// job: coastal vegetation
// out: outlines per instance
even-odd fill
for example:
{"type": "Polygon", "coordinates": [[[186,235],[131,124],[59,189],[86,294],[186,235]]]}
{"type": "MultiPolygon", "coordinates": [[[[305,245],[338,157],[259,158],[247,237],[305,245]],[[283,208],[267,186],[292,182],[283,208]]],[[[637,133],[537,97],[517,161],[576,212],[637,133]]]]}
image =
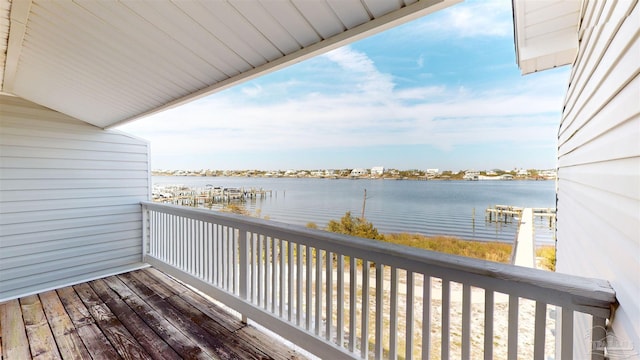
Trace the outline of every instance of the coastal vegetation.
{"type": "Polygon", "coordinates": [[[380,240],[384,240],[384,236],[378,232],[371,222],[366,221],[366,219],[352,216],[348,210],[343,217],[338,221],[334,220],[330,220],[327,227],[327,231],[371,239],[380,240]]]}
{"type": "MultiPolygon", "coordinates": [[[[512,248],[511,244],[499,242],[490,242],[466,240],[450,236],[428,236],[417,234],[402,233],[396,234],[382,234],[374,227],[372,223],[363,218],[354,217],[348,210],[340,220],[331,220],[328,225],[326,230],[332,232],[383,241],[391,243],[450,254],[464,256],[497,262],[506,263],[510,262],[512,248]]],[[[309,223],[306,227],[318,229],[318,226],[314,223],[309,223]]]]}
{"type": "Polygon", "coordinates": [[[499,242],[490,242],[466,240],[450,236],[427,236],[416,234],[401,233],[399,234],[385,234],[383,241],[433,251],[481,259],[491,261],[505,263],[509,263],[511,258],[512,246],[511,244],[499,242]]]}
{"type": "Polygon", "coordinates": [[[556,261],[556,251],[554,246],[544,246],[536,248],[536,256],[540,261],[540,266],[547,269],[551,271],[555,271],[556,261]]]}

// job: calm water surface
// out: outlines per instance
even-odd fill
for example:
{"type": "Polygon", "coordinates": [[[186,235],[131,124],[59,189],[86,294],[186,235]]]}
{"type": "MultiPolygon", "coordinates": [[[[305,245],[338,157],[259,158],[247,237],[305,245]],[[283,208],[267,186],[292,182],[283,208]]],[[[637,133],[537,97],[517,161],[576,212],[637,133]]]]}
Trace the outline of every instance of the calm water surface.
{"type": "MultiPolygon", "coordinates": [[[[485,240],[513,241],[516,233],[516,224],[485,223],[485,209],[497,204],[530,207],[555,208],[555,181],[448,181],[348,180],[280,178],[206,177],[153,177],[153,185],[183,185],[194,187],[214,186],[244,188],[260,188],[273,191],[272,196],[265,199],[247,202],[246,206],[250,212],[277,221],[301,225],[313,222],[322,228],[332,219],[339,219],[348,211],[357,216],[361,215],[365,188],[367,192],[365,215],[382,233],[408,232],[429,235],[453,235],[468,239],[485,240]]],[[[552,243],[554,233],[548,226],[548,221],[537,219],[536,224],[536,239],[538,243],[552,243]]]]}

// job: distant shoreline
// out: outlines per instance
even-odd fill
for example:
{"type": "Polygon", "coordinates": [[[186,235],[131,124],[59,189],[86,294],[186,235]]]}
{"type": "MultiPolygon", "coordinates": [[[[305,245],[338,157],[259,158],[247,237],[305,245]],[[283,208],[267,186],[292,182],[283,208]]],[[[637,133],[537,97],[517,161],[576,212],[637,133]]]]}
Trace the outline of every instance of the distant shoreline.
{"type": "Polygon", "coordinates": [[[242,175],[238,174],[226,175],[211,175],[189,174],[184,174],[178,175],[162,173],[156,173],[152,172],[152,176],[159,177],[192,177],[196,178],[201,177],[213,177],[254,178],[281,179],[315,179],[338,180],[383,180],[406,181],[468,181],[472,182],[477,181],[555,181],[557,178],[545,177],[515,177],[511,179],[503,179],[498,176],[483,176],[473,180],[468,180],[461,177],[425,177],[421,176],[409,177],[389,177],[367,176],[352,177],[348,176],[275,176],[253,175],[242,175]]]}

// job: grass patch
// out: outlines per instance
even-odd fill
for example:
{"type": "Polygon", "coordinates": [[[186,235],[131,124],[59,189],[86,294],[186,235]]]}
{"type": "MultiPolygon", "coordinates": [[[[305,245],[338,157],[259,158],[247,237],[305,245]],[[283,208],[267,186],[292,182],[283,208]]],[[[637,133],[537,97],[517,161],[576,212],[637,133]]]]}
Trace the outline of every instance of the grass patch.
{"type": "Polygon", "coordinates": [[[512,248],[512,244],[497,242],[489,242],[466,240],[449,236],[432,236],[432,237],[416,234],[401,233],[399,234],[385,234],[383,241],[428,250],[463,256],[504,263],[510,263],[512,248]]]}
{"type": "Polygon", "coordinates": [[[540,265],[544,268],[548,269],[551,271],[555,271],[556,259],[556,251],[554,246],[541,246],[536,249],[536,257],[541,259],[540,265]]]}

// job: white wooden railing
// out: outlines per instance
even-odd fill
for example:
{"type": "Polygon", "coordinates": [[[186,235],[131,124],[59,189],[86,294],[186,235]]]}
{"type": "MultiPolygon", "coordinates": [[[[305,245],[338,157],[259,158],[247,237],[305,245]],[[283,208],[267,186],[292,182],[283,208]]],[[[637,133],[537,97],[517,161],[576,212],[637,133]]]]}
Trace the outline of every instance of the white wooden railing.
{"type": "MultiPolygon", "coordinates": [[[[195,287],[294,343],[323,358],[383,358],[428,359],[432,358],[527,358],[544,359],[548,356],[571,360],[574,356],[574,339],[574,324],[588,328],[592,338],[576,340],[596,344],[605,338],[604,329],[616,296],[607,282],[431,252],[227,213],[145,202],[143,207],[145,261],[163,271],[195,287]],[[584,314],[590,323],[574,322],[575,314],[584,314]]],[[[592,358],[603,358],[602,348],[595,346],[590,351],[592,358]]]]}

